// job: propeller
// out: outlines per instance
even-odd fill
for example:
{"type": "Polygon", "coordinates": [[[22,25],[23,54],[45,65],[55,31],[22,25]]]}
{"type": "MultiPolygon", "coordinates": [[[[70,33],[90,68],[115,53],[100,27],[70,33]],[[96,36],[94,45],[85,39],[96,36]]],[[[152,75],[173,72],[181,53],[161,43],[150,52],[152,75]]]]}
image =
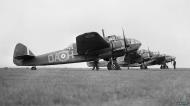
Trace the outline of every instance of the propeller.
{"type": "Polygon", "coordinates": [[[152,57],[151,53],[149,49],[149,46],[148,49],[148,54],[150,59],[152,57]]]}
{"type": "Polygon", "coordinates": [[[125,62],[127,55],[127,49],[129,46],[127,41],[125,37],[125,33],[123,28],[122,27],[123,37],[125,50],[123,51],[125,51],[124,60],[125,62]]]}
{"type": "Polygon", "coordinates": [[[125,49],[125,52],[127,52],[127,47],[129,47],[129,45],[127,45],[128,43],[125,37],[124,29],[122,27],[123,36],[125,49]]]}
{"type": "Polygon", "coordinates": [[[103,38],[105,38],[105,36],[104,29],[102,29],[103,38]]]}
{"type": "Polygon", "coordinates": [[[160,52],[158,50],[158,55],[160,55],[160,52]]]}

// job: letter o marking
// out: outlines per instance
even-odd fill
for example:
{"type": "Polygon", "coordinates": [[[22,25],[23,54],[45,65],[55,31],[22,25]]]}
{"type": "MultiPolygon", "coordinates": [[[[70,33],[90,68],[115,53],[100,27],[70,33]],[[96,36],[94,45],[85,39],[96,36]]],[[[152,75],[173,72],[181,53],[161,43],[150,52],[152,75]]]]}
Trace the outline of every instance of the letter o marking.
{"type": "Polygon", "coordinates": [[[61,59],[65,59],[67,57],[65,53],[63,53],[60,55],[61,59]]]}
{"type": "Polygon", "coordinates": [[[70,59],[68,57],[68,53],[65,51],[61,51],[63,52],[59,52],[59,61],[64,61],[70,59]]]}

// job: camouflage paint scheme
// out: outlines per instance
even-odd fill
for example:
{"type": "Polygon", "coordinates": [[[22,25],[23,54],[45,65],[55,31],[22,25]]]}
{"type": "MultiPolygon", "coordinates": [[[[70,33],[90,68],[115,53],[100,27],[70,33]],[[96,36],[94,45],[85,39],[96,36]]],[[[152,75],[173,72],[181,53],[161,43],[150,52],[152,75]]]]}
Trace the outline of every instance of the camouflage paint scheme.
{"type": "MultiPolygon", "coordinates": [[[[13,59],[14,64],[18,65],[19,66],[39,66],[46,65],[65,64],[71,63],[84,62],[93,61],[97,59],[107,59],[111,57],[115,57],[124,56],[122,55],[126,54],[125,45],[123,39],[120,38],[115,36],[110,38],[115,38],[111,40],[110,41],[108,37],[104,38],[100,36],[97,32],[88,32],[90,33],[85,33],[80,35],[76,37],[76,43],[71,44],[71,45],[66,48],[62,50],[57,51],[48,53],[41,55],[36,56],[24,45],[20,43],[17,44],[15,48],[13,59]]],[[[132,44],[129,44],[129,47],[127,48],[127,52],[131,52],[137,50],[138,50],[141,45],[141,43],[140,42],[136,40],[136,42],[132,44]]]]}
{"type": "MultiPolygon", "coordinates": [[[[140,67],[143,63],[145,66],[158,65],[162,65],[166,63],[174,61],[176,58],[173,56],[168,55],[164,54],[161,54],[157,52],[150,52],[152,51],[141,49],[143,50],[139,50],[135,52],[128,53],[127,55],[123,56],[117,58],[118,64],[122,67],[140,67]]],[[[100,61],[98,65],[100,66],[98,67],[106,67],[106,66],[108,62],[106,61],[100,61]]],[[[91,67],[93,66],[91,62],[89,62],[88,61],[87,66],[91,67]]]]}

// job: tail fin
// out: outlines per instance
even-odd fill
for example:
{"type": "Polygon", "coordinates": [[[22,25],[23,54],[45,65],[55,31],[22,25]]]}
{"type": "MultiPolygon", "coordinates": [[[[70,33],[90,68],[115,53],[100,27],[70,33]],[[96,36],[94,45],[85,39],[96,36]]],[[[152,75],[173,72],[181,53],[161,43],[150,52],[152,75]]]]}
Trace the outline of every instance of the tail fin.
{"type": "Polygon", "coordinates": [[[26,46],[20,43],[18,43],[15,48],[14,52],[13,59],[14,64],[21,66],[25,65],[23,64],[23,60],[26,60],[34,58],[35,56],[26,46]]]}

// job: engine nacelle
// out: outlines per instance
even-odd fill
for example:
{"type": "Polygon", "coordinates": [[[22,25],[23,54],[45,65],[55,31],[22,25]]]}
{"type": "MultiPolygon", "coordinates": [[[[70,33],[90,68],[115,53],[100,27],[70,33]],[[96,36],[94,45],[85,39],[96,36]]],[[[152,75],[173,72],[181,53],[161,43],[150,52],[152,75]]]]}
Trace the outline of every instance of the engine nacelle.
{"type": "Polygon", "coordinates": [[[110,50],[105,52],[105,53],[100,54],[99,57],[99,58],[103,58],[107,60],[108,58],[113,57],[117,57],[125,55],[124,54],[124,52],[120,52],[123,50],[121,49],[124,49],[124,42],[121,40],[113,40],[109,42],[110,46],[110,50]],[[120,49],[121,51],[119,51],[117,50],[120,49]]]}
{"type": "Polygon", "coordinates": [[[118,41],[111,41],[110,44],[110,48],[111,46],[113,50],[123,47],[122,42],[121,40],[116,40],[118,41]]]}

